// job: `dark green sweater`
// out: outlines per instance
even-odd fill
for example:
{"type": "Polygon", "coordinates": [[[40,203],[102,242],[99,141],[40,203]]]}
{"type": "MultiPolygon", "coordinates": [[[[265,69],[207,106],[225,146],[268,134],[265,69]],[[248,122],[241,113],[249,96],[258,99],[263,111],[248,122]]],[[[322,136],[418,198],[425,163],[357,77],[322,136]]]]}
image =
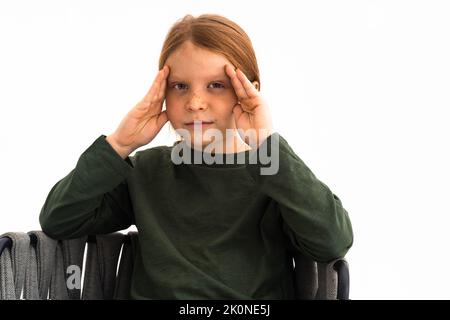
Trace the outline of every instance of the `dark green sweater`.
{"type": "MultiPolygon", "coordinates": [[[[278,133],[273,133],[260,147],[270,147],[275,135],[279,138],[279,169],[276,175],[260,175],[262,164],[251,162],[258,154],[249,150],[234,156],[245,154],[246,164],[174,164],[171,160],[171,146],[161,146],[139,151],[123,160],[102,135],[81,155],[74,169],[51,189],[40,214],[40,223],[43,231],[53,238],[62,239],[74,238],[89,234],[103,234],[124,229],[135,223],[139,233],[140,250],[136,257],[130,297],[137,299],[280,299],[293,298],[292,259],[289,250],[299,250],[317,261],[326,262],[345,255],[353,241],[352,227],[347,213],[338,197],[315,176],[278,133]]],[[[190,149],[192,154],[200,152],[190,149]]]]}

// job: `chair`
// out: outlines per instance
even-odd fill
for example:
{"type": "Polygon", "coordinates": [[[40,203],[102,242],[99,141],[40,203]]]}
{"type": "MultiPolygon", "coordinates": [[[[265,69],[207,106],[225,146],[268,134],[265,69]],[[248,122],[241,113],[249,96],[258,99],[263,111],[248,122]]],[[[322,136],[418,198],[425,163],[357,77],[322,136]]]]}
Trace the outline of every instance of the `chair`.
{"type": "MultiPolygon", "coordinates": [[[[64,240],[51,239],[43,231],[31,231],[27,233],[21,232],[9,232],[0,236],[0,299],[53,300],[118,300],[129,299],[133,259],[138,242],[138,233],[133,231],[123,234],[119,232],[103,235],[88,236],[76,239],[64,240]],[[82,273],[84,267],[84,278],[82,282],[82,273]]],[[[318,263],[305,256],[299,254],[293,257],[294,279],[296,295],[296,299],[344,300],[349,298],[349,273],[348,264],[345,259],[340,259],[327,263],[318,263]]]]}

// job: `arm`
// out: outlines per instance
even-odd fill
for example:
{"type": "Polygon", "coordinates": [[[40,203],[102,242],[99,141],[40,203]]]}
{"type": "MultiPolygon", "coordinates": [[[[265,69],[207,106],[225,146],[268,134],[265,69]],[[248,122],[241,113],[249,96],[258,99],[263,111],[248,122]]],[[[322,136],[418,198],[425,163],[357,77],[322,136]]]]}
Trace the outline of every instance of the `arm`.
{"type": "Polygon", "coordinates": [[[90,234],[104,234],[127,228],[134,223],[134,217],[128,190],[126,178],[134,168],[130,159],[126,154],[120,155],[102,134],[80,157],[74,169],[66,176],[55,184],[49,193],[40,213],[39,219],[42,230],[52,238],[65,239],[75,238],[90,234]]]}
{"type": "Polygon", "coordinates": [[[262,192],[276,201],[283,220],[283,229],[293,244],[294,248],[308,255],[316,261],[321,262],[326,262],[345,255],[353,243],[353,233],[351,223],[347,212],[343,207],[340,199],[323,183],[319,180],[289,146],[286,140],[277,133],[272,133],[261,145],[257,150],[272,157],[272,162],[278,160],[278,173],[270,175],[261,175],[260,169],[265,166],[259,162],[260,157],[255,150],[251,152],[250,161],[258,159],[257,163],[247,167],[250,174],[257,184],[262,192]]]}

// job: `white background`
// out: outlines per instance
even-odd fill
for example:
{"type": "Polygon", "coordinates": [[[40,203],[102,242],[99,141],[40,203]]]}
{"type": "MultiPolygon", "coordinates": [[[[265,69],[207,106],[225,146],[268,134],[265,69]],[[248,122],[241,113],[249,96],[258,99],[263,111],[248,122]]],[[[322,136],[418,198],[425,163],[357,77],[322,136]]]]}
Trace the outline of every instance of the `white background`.
{"type": "MultiPolygon", "coordinates": [[[[123,117],[147,91],[158,69],[158,59],[163,41],[171,25],[186,14],[218,13],[232,19],[243,27],[252,39],[260,66],[262,93],[269,104],[275,126],[314,173],[340,197],[352,220],[355,236],[354,245],[347,256],[351,268],[351,299],[449,299],[450,231],[448,183],[450,179],[448,141],[449,133],[450,81],[450,4],[444,1],[213,1],[10,1],[0,0],[0,125],[1,211],[0,232],[39,230],[38,215],[51,187],[73,169],[81,153],[100,135],[112,133],[123,117]]],[[[172,143],[174,138],[167,125],[156,139],[143,148],[172,143]]]]}

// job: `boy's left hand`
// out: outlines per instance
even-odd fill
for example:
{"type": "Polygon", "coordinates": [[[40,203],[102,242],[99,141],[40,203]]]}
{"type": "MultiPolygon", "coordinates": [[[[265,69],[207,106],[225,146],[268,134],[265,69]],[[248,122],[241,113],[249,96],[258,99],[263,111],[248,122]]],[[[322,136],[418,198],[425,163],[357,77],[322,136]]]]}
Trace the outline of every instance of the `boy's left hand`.
{"type": "Polygon", "coordinates": [[[263,99],[260,93],[240,69],[235,70],[232,66],[227,64],[225,67],[225,72],[230,79],[233,87],[238,99],[238,103],[234,106],[233,111],[236,123],[236,127],[245,131],[249,129],[254,129],[257,135],[255,138],[256,141],[249,141],[248,137],[243,137],[243,138],[252,148],[257,147],[269,136],[274,132],[270,115],[267,103],[263,99]],[[252,145],[257,142],[257,145],[252,145]]]}

